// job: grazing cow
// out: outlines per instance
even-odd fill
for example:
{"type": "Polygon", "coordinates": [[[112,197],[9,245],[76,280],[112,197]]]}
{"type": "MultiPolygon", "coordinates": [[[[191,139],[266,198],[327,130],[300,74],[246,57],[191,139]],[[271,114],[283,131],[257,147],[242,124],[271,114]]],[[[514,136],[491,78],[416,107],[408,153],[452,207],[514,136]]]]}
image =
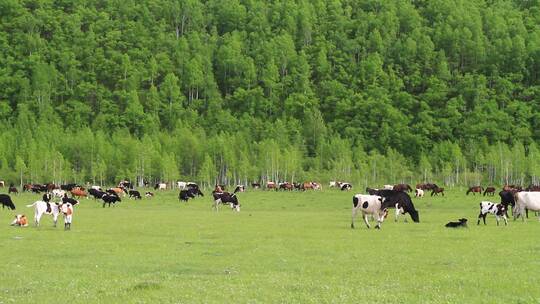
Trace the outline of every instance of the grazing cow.
{"type": "Polygon", "coordinates": [[[27,217],[23,214],[20,214],[16,215],[14,220],[11,224],[11,226],[27,227],[28,226],[28,222],[27,217]]]}
{"type": "Polygon", "coordinates": [[[292,191],[294,187],[291,183],[285,182],[281,183],[279,183],[279,189],[282,190],[287,190],[292,191]]]}
{"type": "Polygon", "coordinates": [[[195,194],[191,191],[190,190],[192,189],[188,189],[186,190],[181,190],[179,194],[179,200],[187,202],[190,198],[195,198],[195,194]]]}
{"type": "Polygon", "coordinates": [[[18,194],[18,189],[15,187],[11,186],[10,188],[9,186],[8,193],[8,194],[15,193],[13,194],[18,194]]]}
{"type": "Polygon", "coordinates": [[[378,190],[377,195],[383,197],[383,201],[382,208],[396,208],[396,216],[395,221],[397,221],[400,214],[404,214],[409,213],[409,214],[414,222],[419,222],[419,213],[415,208],[410,197],[407,193],[402,191],[388,190],[378,190]]]}
{"type": "Polygon", "coordinates": [[[68,203],[64,203],[60,205],[60,210],[62,213],[64,217],[64,230],[70,230],[73,216],[74,209],[72,204],[68,203]]]}
{"type": "Polygon", "coordinates": [[[126,194],[123,188],[115,187],[116,188],[111,188],[107,190],[107,193],[112,194],[114,194],[118,196],[122,195],[124,198],[126,194]]]}
{"type": "Polygon", "coordinates": [[[340,187],[341,191],[350,191],[352,189],[352,185],[349,183],[340,183],[340,187]]]}
{"type": "Polygon", "coordinates": [[[436,184],[430,183],[420,184],[420,183],[416,185],[417,190],[418,189],[427,190],[431,190],[435,188],[439,188],[438,187],[436,184]]]}
{"type": "Polygon", "coordinates": [[[498,204],[487,201],[483,201],[479,204],[480,208],[480,214],[479,212],[477,224],[478,226],[480,223],[480,219],[482,218],[485,225],[486,225],[486,217],[488,213],[494,214],[496,217],[497,225],[499,225],[499,221],[501,216],[504,220],[506,226],[507,225],[506,208],[503,204],[500,203],[498,204]]]}
{"type": "Polygon", "coordinates": [[[150,198],[154,196],[154,193],[152,192],[146,192],[145,195],[145,197],[150,198]]]}
{"type": "MultiPolygon", "coordinates": [[[[107,192],[106,192],[92,188],[93,189],[89,189],[88,193],[95,199],[100,199],[105,195],[107,195],[107,192]]],[[[115,193],[114,190],[113,192],[115,193]]]]}
{"type": "MultiPolygon", "coordinates": [[[[515,202],[516,204],[514,208],[513,207],[514,220],[521,216],[524,222],[524,212],[527,210],[536,211],[540,211],[540,192],[517,192],[515,195],[515,202]]],[[[539,219],[540,221],[540,216],[539,219]]]]}
{"type": "Polygon", "coordinates": [[[254,183],[251,183],[252,188],[257,189],[259,189],[261,187],[260,183],[256,182],[252,182],[254,183]]]}
{"type": "Polygon", "coordinates": [[[474,196],[476,192],[481,194],[483,190],[483,187],[479,186],[474,186],[470,187],[467,191],[466,194],[467,195],[472,192],[474,196]]]}
{"type": "Polygon", "coordinates": [[[6,206],[7,207],[12,210],[15,210],[16,208],[10,196],[6,194],[0,194],[0,204],[2,204],[2,208],[3,210],[6,206]]]}
{"type": "Polygon", "coordinates": [[[56,227],[57,223],[57,219],[60,211],[59,210],[59,205],[55,203],[49,203],[42,201],[37,201],[30,205],[27,205],[27,207],[34,207],[35,209],[34,218],[34,222],[36,227],[39,226],[40,221],[43,214],[50,215],[52,215],[54,223],[54,227],[56,227]]]}
{"type": "Polygon", "coordinates": [[[129,198],[142,199],[140,192],[136,190],[129,190],[129,198]]]}
{"type": "Polygon", "coordinates": [[[234,191],[234,193],[239,192],[245,192],[245,186],[243,185],[237,185],[234,191]]]}
{"type": "Polygon", "coordinates": [[[105,195],[101,198],[103,201],[103,208],[105,207],[105,203],[106,205],[107,203],[109,208],[112,202],[114,208],[116,202],[121,202],[121,200],[119,196],[118,195],[108,194],[106,195],[105,195]]]}
{"type": "Polygon", "coordinates": [[[397,184],[393,186],[393,190],[400,191],[405,191],[409,192],[412,191],[412,187],[411,189],[410,185],[406,184],[397,184]]]}
{"type": "Polygon", "coordinates": [[[167,186],[165,183],[156,183],[154,187],[154,190],[166,190],[167,186]]]}
{"type": "Polygon", "coordinates": [[[235,191],[233,194],[226,192],[220,193],[212,192],[214,200],[213,208],[216,212],[219,211],[219,205],[222,204],[229,204],[232,210],[235,211],[240,212],[240,205],[235,191]]]}
{"type": "Polygon", "coordinates": [[[416,197],[420,198],[424,196],[424,190],[420,189],[415,189],[415,197],[416,197]]]}
{"type": "Polygon", "coordinates": [[[31,191],[32,189],[32,185],[30,184],[24,184],[22,188],[22,192],[24,192],[31,191]]]}
{"type": "Polygon", "coordinates": [[[445,225],[445,227],[450,228],[458,228],[460,227],[467,228],[467,221],[469,221],[465,218],[462,218],[457,221],[459,222],[450,222],[445,225]]]}
{"type": "Polygon", "coordinates": [[[494,196],[496,189],[495,187],[486,187],[484,192],[483,195],[484,196],[486,196],[486,194],[493,196],[494,196]]]}
{"type": "Polygon", "coordinates": [[[70,204],[74,206],[80,203],[78,202],[80,201],[73,199],[75,198],[69,198],[67,195],[62,198],[62,203],[65,204],[69,203],[70,204]]]}
{"type": "Polygon", "coordinates": [[[382,205],[383,198],[381,196],[373,195],[368,195],[358,194],[353,196],[352,218],[351,223],[351,228],[355,228],[354,222],[359,208],[362,212],[362,216],[366,225],[369,230],[370,226],[368,218],[368,215],[372,215],[377,221],[376,229],[380,229],[381,225],[385,218],[387,214],[387,208],[383,208],[382,205]]]}
{"type": "Polygon", "coordinates": [[[72,197],[76,197],[79,198],[84,197],[88,198],[87,192],[81,188],[77,187],[78,188],[73,188],[70,192],[72,196],[72,197]]]}
{"type": "Polygon", "coordinates": [[[438,187],[434,188],[432,190],[431,196],[438,196],[439,193],[443,195],[441,196],[444,196],[444,188],[438,187]]]}
{"type": "Polygon", "coordinates": [[[266,188],[267,190],[274,189],[274,190],[277,189],[277,186],[275,182],[268,181],[266,185],[266,188]]]}

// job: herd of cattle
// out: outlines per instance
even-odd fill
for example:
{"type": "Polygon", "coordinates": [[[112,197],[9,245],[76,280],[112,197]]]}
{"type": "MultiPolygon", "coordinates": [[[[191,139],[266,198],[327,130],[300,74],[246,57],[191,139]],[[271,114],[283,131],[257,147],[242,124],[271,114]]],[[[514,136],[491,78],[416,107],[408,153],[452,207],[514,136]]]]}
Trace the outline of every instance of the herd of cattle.
{"type": "MultiPolygon", "coordinates": [[[[74,208],[79,203],[79,199],[92,197],[96,200],[101,200],[104,207],[114,205],[127,196],[132,199],[142,199],[141,193],[135,189],[132,183],[128,181],[121,181],[117,186],[103,190],[100,186],[90,186],[88,189],[80,185],[74,184],[56,185],[51,183],[47,184],[27,184],[22,186],[22,191],[43,194],[41,199],[26,207],[34,207],[34,222],[37,227],[43,215],[52,215],[55,227],[60,213],[64,216],[65,229],[70,230],[74,208]]],[[[394,185],[385,185],[381,188],[365,188],[365,194],[357,194],[353,196],[353,202],[351,228],[355,228],[355,221],[358,211],[361,211],[366,226],[370,229],[369,216],[377,221],[376,228],[380,228],[390,209],[395,208],[395,222],[400,216],[408,213],[414,222],[420,222],[419,215],[408,193],[413,190],[409,184],[398,184],[394,185]]],[[[498,225],[501,217],[507,225],[508,209],[512,210],[514,218],[528,216],[528,210],[540,211],[540,186],[532,185],[524,189],[519,186],[507,185],[498,193],[501,199],[500,203],[484,201],[480,202],[480,211],[477,224],[483,219],[485,225],[487,213],[495,215],[498,225]]],[[[212,192],[213,202],[212,208],[217,212],[220,205],[229,205],[233,211],[240,212],[240,204],[236,193],[245,191],[246,187],[242,185],[236,185],[233,192],[226,192],[226,185],[216,185],[212,192]]],[[[269,181],[264,185],[267,190],[290,191],[322,190],[321,184],[313,181],[301,183],[276,182],[269,181]]],[[[175,184],[179,190],[178,199],[182,202],[205,196],[197,183],[180,181],[175,184]]],[[[431,196],[444,195],[444,189],[432,183],[416,184],[415,191],[415,197],[420,198],[424,196],[424,192],[431,190],[431,196]]],[[[15,206],[9,195],[18,193],[18,189],[10,184],[7,194],[0,194],[0,204],[15,211],[15,206]]],[[[472,186],[466,191],[466,195],[473,194],[494,195],[496,191],[495,187],[472,186]]],[[[352,189],[352,183],[338,181],[331,181],[328,186],[343,191],[348,191],[352,189]]],[[[13,226],[28,226],[28,221],[25,215],[18,214],[12,222],[13,226]]],[[[461,227],[466,226],[467,219],[462,218],[457,222],[449,222],[446,227],[461,227]]],[[[164,183],[158,183],[154,185],[154,190],[167,190],[171,185],[164,183]]],[[[255,182],[251,184],[253,189],[261,189],[261,183],[255,182]]],[[[154,196],[154,192],[146,191],[143,196],[150,198],[154,196]]],[[[0,187],[4,187],[5,183],[0,180],[0,187]]]]}

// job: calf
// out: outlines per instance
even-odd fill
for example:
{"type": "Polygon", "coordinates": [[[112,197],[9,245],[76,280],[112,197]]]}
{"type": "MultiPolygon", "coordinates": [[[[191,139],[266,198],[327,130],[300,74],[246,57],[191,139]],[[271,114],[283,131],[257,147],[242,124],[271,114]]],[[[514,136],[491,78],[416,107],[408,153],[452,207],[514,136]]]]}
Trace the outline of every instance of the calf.
{"type": "Polygon", "coordinates": [[[420,189],[416,189],[415,192],[415,197],[416,197],[420,198],[424,196],[424,190],[420,189]]]}
{"type": "Polygon", "coordinates": [[[485,225],[486,225],[486,217],[488,213],[494,214],[496,217],[497,225],[499,225],[500,216],[504,219],[505,223],[507,226],[506,208],[502,203],[496,204],[491,202],[485,201],[483,201],[479,204],[480,208],[480,212],[478,218],[477,225],[481,224],[480,223],[480,219],[482,218],[485,225]]]}
{"type": "Polygon", "coordinates": [[[19,214],[17,215],[16,215],[14,220],[11,224],[11,226],[15,226],[26,227],[28,226],[28,222],[27,217],[23,214],[19,214]]]}
{"type": "Polygon", "coordinates": [[[341,183],[340,186],[341,191],[348,191],[352,189],[352,185],[349,183],[341,183]]]}
{"type": "Polygon", "coordinates": [[[140,192],[136,190],[129,190],[129,198],[142,199],[140,192]]]}
{"type": "Polygon", "coordinates": [[[387,209],[382,207],[382,203],[383,199],[381,196],[373,195],[368,195],[358,194],[353,197],[353,202],[352,215],[351,228],[355,228],[354,222],[357,214],[358,210],[361,210],[364,221],[368,229],[370,228],[369,220],[368,219],[368,215],[372,215],[377,221],[376,229],[380,229],[383,221],[387,214],[387,209]]]}
{"type": "Polygon", "coordinates": [[[8,190],[8,194],[15,193],[13,194],[18,194],[18,189],[16,187],[12,186],[10,186],[8,190]]]}
{"type": "Polygon", "coordinates": [[[459,222],[450,222],[445,225],[445,227],[450,228],[457,228],[462,227],[467,228],[467,220],[466,218],[462,218],[457,221],[459,222]]]}
{"type": "Polygon", "coordinates": [[[147,191],[145,194],[145,197],[149,198],[154,196],[154,193],[152,192],[147,191]]]}
{"type": "Polygon", "coordinates": [[[64,203],[60,205],[60,210],[62,213],[64,217],[64,221],[65,227],[64,225],[64,230],[70,230],[71,228],[71,226],[73,214],[74,209],[72,204],[70,203],[64,203]]]}

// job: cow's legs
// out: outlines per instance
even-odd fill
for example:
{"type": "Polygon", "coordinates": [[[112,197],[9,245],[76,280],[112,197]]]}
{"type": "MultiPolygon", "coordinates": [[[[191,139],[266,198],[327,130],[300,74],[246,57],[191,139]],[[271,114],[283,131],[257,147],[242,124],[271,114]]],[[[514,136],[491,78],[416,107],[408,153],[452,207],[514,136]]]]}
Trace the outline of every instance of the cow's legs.
{"type": "Polygon", "coordinates": [[[353,207],[352,210],[352,215],[351,228],[355,229],[353,228],[355,228],[354,224],[355,218],[357,214],[357,208],[353,207]]]}
{"type": "Polygon", "coordinates": [[[505,224],[506,227],[508,223],[507,216],[506,215],[501,216],[503,217],[505,224]]]}
{"type": "Polygon", "coordinates": [[[479,215],[478,216],[477,226],[478,225],[480,224],[480,219],[483,218],[484,222],[485,225],[485,216],[481,211],[479,215]]]}
{"type": "Polygon", "coordinates": [[[54,214],[53,212],[53,215],[54,227],[57,227],[57,224],[58,214],[54,214]]]}
{"type": "Polygon", "coordinates": [[[498,227],[499,225],[500,218],[499,215],[496,215],[496,219],[497,225],[498,227]]]}
{"type": "Polygon", "coordinates": [[[363,215],[364,221],[368,229],[370,229],[370,223],[369,225],[368,215],[364,213],[363,215]]]}

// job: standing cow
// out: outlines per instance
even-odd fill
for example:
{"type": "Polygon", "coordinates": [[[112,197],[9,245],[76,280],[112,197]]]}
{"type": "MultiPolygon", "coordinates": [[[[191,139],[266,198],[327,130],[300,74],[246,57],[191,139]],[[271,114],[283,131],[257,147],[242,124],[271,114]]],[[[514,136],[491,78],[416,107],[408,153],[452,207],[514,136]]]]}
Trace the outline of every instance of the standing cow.
{"type": "MultiPolygon", "coordinates": [[[[516,204],[514,208],[514,220],[521,216],[523,221],[524,221],[525,214],[526,210],[536,211],[540,211],[540,192],[519,192],[515,194],[516,204]]],[[[540,216],[539,219],[540,221],[540,216]]]]}
{"type": "Polygon", "coordinates": [[[373,195],[368,195],[358,194],[353,197],[353,203],[351,224],[351,228],[355,228],[354,222],[357,214],[358,210],[361,210],[364,221],[368,229],[370,228],[369,220],[368,219],[368,215],[372,215],[377,221],[376,229],[380,229],[383,221],[387,214],[387,208],[383,208],[382,205],[383,198],[381,196],[373,195]]]}

